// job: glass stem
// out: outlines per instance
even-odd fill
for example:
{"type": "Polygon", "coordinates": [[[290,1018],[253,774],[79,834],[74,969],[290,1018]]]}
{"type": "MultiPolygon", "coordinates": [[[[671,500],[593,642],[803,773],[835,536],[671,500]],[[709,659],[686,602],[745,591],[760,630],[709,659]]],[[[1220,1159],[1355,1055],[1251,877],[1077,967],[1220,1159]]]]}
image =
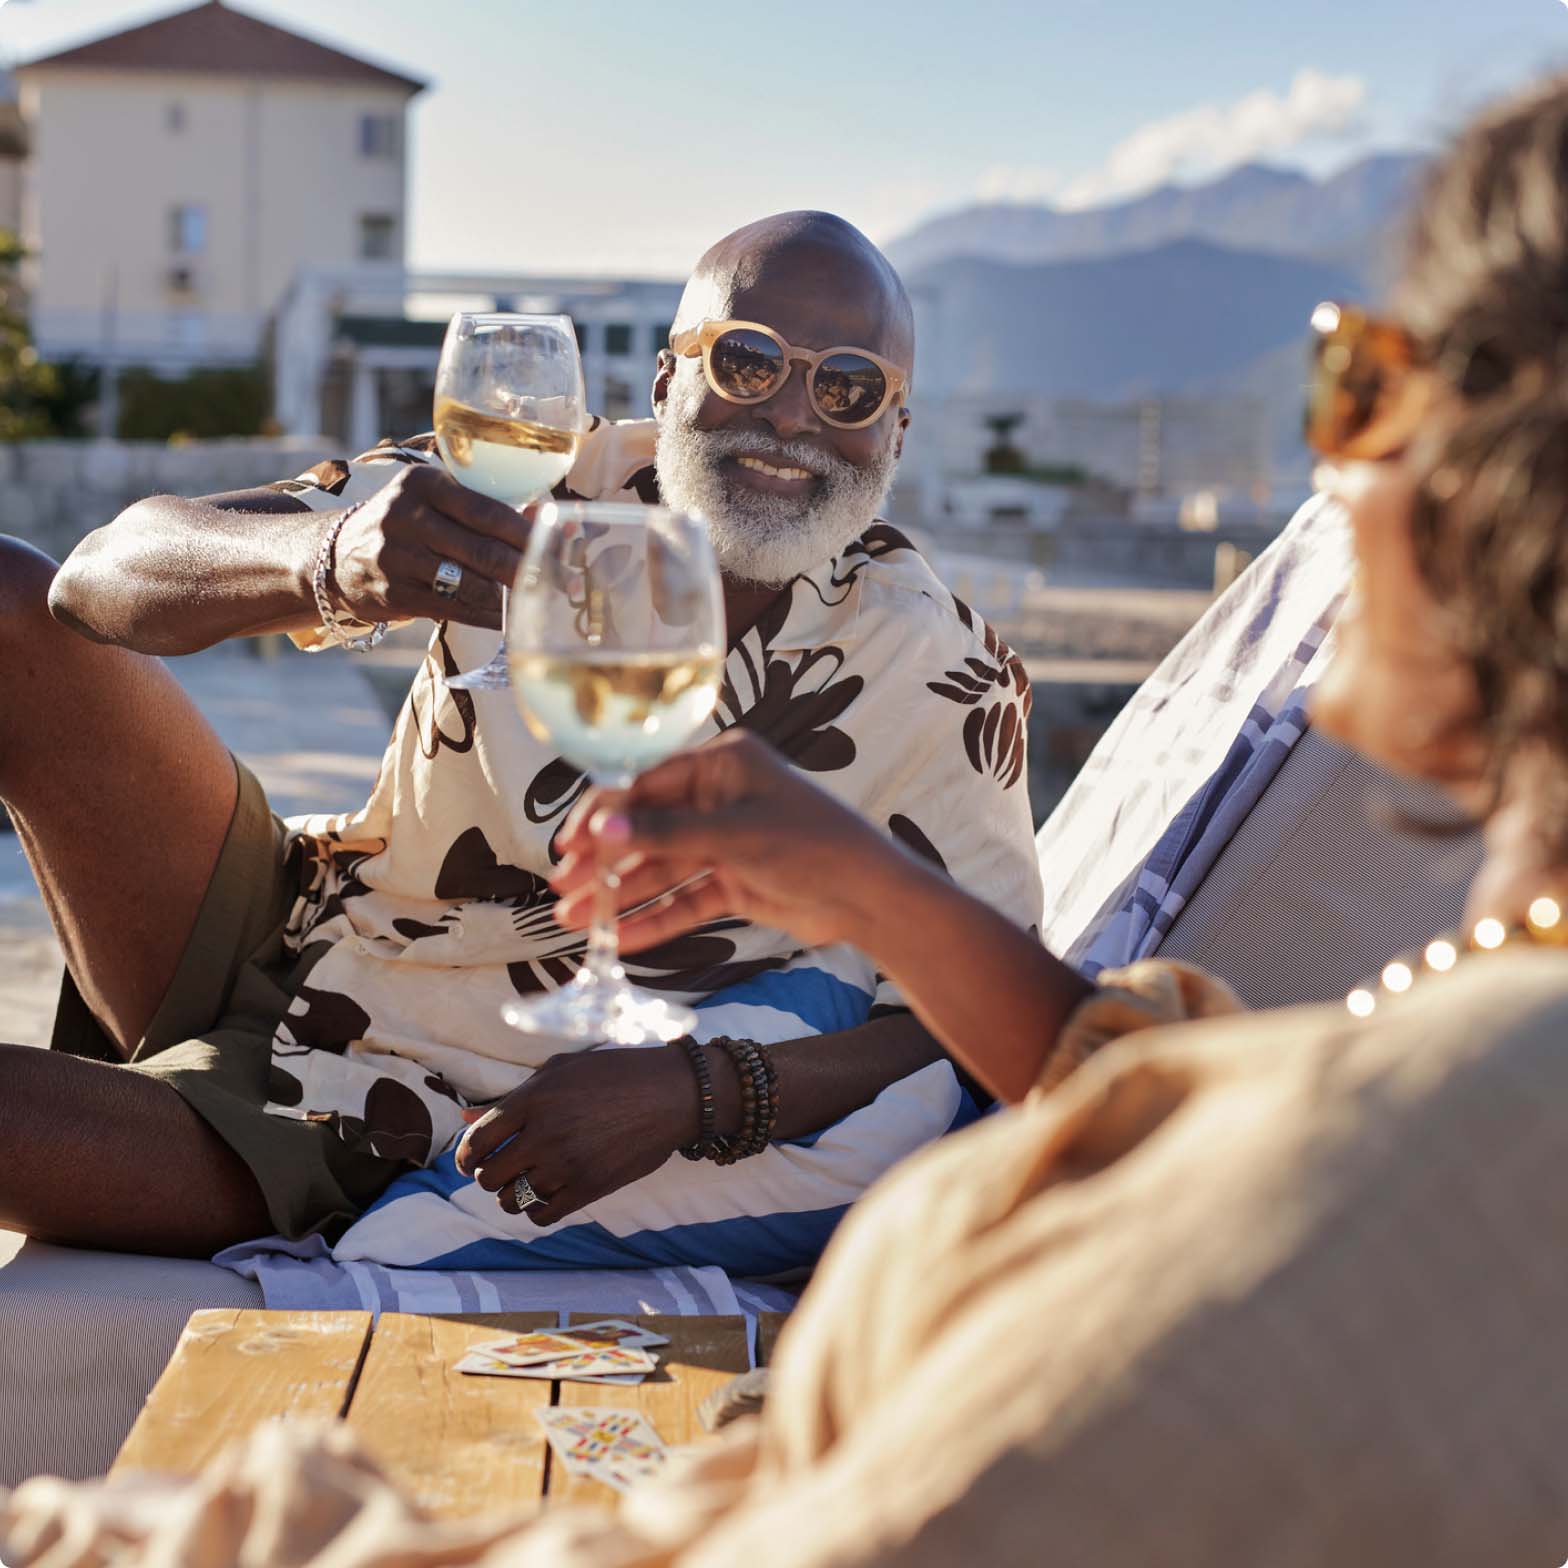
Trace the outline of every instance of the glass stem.
{"type": "Polygon", "coordinates": [[[605,869],[598,880],[584,963],[584,969],[591,984],[618,987],[624,983],[625,975],[619,960],[617,929],[616,893],[620,884],[620,877],[605,869]]]}
{"type": "MultiPolygon", "coordinates": [[[[625,985],[625,973],[619,959],[617,894],[621,884],[621,878],[612,867],[602,867],[596,883],[594,904],[583,967],[588,983],[618,989],[625,985]]],[[[591,784],[603,789],[627,789],[633,781],[630,776],[591,776],[591,784]]]]}

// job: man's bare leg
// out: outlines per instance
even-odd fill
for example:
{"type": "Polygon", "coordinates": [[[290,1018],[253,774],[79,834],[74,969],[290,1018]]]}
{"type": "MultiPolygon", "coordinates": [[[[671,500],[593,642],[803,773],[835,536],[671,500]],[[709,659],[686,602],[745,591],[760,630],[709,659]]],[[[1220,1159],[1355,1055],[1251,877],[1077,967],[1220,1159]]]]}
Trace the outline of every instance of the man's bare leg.
{"type": "Polygon", "coordinates": [[[16,540],[0,540],[0,791],[23,842],[83,999],[127,1055],[142,1036],[174,975],[232,817],[237,788],[233,762],[220,740],[168,671],[155,659],[91,643],[53,621],[46,604],[54,563],[16,540]]]}
{"type": "MultiPolygon", "coordinates": [[[[24,544],[0,537],[0,792],[23,841],[83,999],[126,1054],[139,1041],[173,977],[227,832],[237,793],[234,767],[227,750],[176,682],[156,660],[94,644],[55,623],[46,604],[54,563],[24,544]]],[[[200,1253],[267,1228],[264,1208],[249,1172],[171,1088],[140,1076],[23,1047],[0,1047],[0,1224],[79,1243],[200,1253]]]]}
{"type": "Polygon", "coordinates": [[[50,1242],[163,1255],[207,1257],[233,1242],[269,1233],[273,1228],[259,1190],[248,1169],[168,1084],[142,1074],[26,1046],[0,1045],[0,1225],[50,1242]]]}

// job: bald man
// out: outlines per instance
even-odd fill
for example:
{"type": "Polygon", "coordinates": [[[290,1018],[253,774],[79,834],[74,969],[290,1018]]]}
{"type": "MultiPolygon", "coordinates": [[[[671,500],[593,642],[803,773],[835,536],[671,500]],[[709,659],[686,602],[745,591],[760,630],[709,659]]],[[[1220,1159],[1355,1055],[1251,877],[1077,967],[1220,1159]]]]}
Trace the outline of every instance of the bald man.
{"type": "MultiPolygon", "coordinates": [[[[260,1233],[324,1234],[343,1254],[403,1264],[396,1228],[356,1220],[395,1177],[444,1168],[460,1241],[509,1241],[536,1266],[716,1263],[747,1274],[808,1265],[844,1206],[887,1164],[963,1118],[968,1099],[938,1047],[865,960],[847,949],[811,953],[778,933],[730,922],[628,962],[630,977],[772,1046],[780,1111],[771,1147],[732,1170],[674,1159],[701,1128],[697,1069],[684,1047],[547,1049],[500,1022],[502,1004],[570,981],[584,948],[552,920],[551,842],[585,781],[522,725],[508,693],[453,691],[443,679],[489,656],[529,527],[517,513],[451,481],[424,435],[251,492],[138,502],[56,566],[21,543],[0,541],[0,787],[53,915],[69,965],[51,1052],[0,1045],[0,1226],[79,1245],[198,1257],[260,1233]],[[359,812],[284,825],[157,659],[268,631],[326,650],[386,620],[436,623],[370,800],[359,812]]],[[[853,227],[826,214],[793,213],[748,226],[717,244],[698,264],[652,378],[653,420],[595,426],[560,494],[669,504],[707,518],[724,576],[729,652],[719,707],[704,736],[741,724],[1026,927],[1041,915],[1022,747],[1029,695],[1022,667],[896,531],[876,521],[903,444],[914,343],[909,299],[887,260],[853,227]]],[[[741,1079],[722,1047],[703,1044],[721,1134],[741,1125],[741,1079]]]]}

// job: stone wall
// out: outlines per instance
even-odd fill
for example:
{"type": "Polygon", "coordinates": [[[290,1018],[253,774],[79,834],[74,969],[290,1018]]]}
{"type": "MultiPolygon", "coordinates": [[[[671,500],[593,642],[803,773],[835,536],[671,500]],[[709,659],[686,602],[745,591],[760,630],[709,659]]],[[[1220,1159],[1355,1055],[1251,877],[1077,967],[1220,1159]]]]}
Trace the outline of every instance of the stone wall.
{"type": "Polygon", "coordinates": [[[1212,531],[1185,530],[1174,524],[1132,522],[1120,517],[1063,519],[1048,530],[996,523],[984,528],[967,530],[916,523],[913,530],[929,547],[1074,574],[1091,573],[1128,582],[1181,588],[1208,588],[1228,580],[1232,569],[1223,564],[1217,578],[1216,555],[1227,545],[1248,560],[1257,557],[1280,533],[1278,524],[1222,523],[1212,531]]]}
{"type": "Polygon", "coordinates": [[[1257,557],[1280,533],[1277,525],[1221,524],[1212,531],[1192,531],[1166,524],[1132,523],[1120,520],[1066,519],[1051,536],[1046,564],[1061,570],[1089,570],[1166,585],[1200,588],[1216,584],[1216,553],[1226,543],[1249,559],[1257,557]]]}
{"type": "Polygon", "coordinates": [[[87,533],[109,521],[133,501],[157,494],[195,496],[251,487],[300,473],[328,452],[327,438],[284,437],[209,441],[177,445],[149,442],[87,441],[39,441],[0,445],[0,533],[17,536],[60,559],[87,533]]]}

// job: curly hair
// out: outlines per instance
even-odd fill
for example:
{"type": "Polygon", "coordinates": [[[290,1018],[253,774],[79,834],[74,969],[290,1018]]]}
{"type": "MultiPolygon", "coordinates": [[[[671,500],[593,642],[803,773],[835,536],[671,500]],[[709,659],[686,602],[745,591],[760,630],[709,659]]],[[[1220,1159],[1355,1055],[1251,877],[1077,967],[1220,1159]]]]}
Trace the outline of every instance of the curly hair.
{"type": "Polygon", "coordinates": [[[1449,393],[1457,415],[1416,451],[1423,481],[1413,523],[1416,552],[1423,578],[1451,619],[1454,645],[1474,674],[1497,793],[1514,760],[1525,751],[1546,758],[1558,791],[1549,831],[1568,849],[1568,78],[1566,74],[1500,107],[1469,126],[1430,173],[1413,215],[1395,307],[1449,393]]]}

